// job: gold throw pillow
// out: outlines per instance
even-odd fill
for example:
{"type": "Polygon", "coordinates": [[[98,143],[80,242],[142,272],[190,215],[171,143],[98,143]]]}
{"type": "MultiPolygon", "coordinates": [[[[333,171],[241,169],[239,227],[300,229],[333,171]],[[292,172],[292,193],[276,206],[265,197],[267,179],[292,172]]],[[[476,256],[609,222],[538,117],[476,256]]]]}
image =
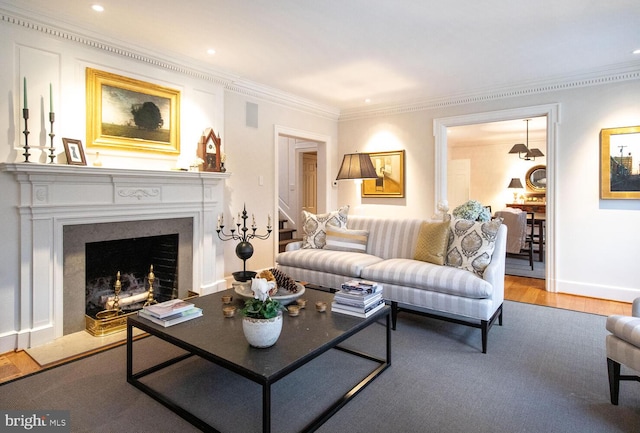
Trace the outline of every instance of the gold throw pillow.
{"type": "Polygon", "coordinates": [[[420,229],[414,255],[414,259],[440,265],[444,265],[448,242],[448,233],[450,225],[449,221],[441,222],[423,222],[420,229]]]}

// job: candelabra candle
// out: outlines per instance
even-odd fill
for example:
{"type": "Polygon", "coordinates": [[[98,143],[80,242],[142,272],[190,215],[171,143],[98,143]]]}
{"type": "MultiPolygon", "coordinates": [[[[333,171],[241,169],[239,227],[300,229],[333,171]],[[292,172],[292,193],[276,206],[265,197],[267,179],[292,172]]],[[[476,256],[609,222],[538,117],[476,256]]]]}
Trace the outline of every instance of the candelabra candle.
{"type": "Polygon", "coordinates": [[[243,260],[243,271],[233,272],[234,278],[238,281],[247,281],[255,276],[256,272],[247,272],[246,267],[246,262],[253,254],[254,250],[252,245],[249,241],[253,239],[257,239],[264,240],[268,239],[272,230],[270,226],[267,226],[267,233],[261,235],[256,233],[257,229],[254,218],[252,229],[247,228],[247,222],[248,216],[245,203],[242,213],[242,215],[238,214],[238,224],[232,223],[231,230],[227,233],[224,232],[224,220],[223,216],[220,217],[218,226],[216,230],[220,239],[223,241],[235,240],[233,241],[240,241],[236,247],[236,253],[237,257],[243,260]],[[237,230],[233,227],[237,225],[237,230]]]}
{"type": "MultiPolygon", "coordinates": [[[[28,126],[29,111],[27,108],[23,108],[23,117],[25,124],[25,129],[23,132],[25,139],[24,151],[23,156],[25,157],[25,161],[23,162],[29,163],[30,152],[29,151],[30,148],[28,144],[28,137],[29,133],[28,126]]],[[[25,107],[26,105],[26,85],[25,87],[25,107]]]]}
{"type": "Polygon", "coordinates": [[[51,128],[50,133],[48,134],[50,138],[50,146],[49,150],[50,154],[48,157],[50,158],[50,164],[54,164],[55,155],[54,157],[55,150],[53,142],[55,134],[54,135],[54,130],[53,126],[55,121],[55,113],[53,112],[49,112],[49,117],[51,128]]]}

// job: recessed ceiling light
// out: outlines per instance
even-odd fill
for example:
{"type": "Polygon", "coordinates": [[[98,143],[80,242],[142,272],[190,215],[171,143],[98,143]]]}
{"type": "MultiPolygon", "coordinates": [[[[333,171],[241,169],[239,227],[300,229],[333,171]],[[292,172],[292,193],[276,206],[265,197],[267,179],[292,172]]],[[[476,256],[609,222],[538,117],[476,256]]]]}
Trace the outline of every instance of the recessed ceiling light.
{"type": "Polygon", "coordinates": [[[215,49],[208,49],[207,52],[207,54],[212,55],[213,55],[217,52],[216,51],[215,49]]]}
{"type": "Polygon", "coordinates": [[[632,54],[640,54],[640,49],[637,49],[633,51],[632,54]]]}
{"type": "Polygon", "coordinates": [[[94,5],[92,5],[92,9],[97,12],[102,12],[104,11],[104,7],[100,5],[96,4],[94,5]]]}
{"type": "Polygon", "coordinates": [[[369,98],[367,98],[363,101],[366,103],[370,103],[371,101],[371,99],[369,98]]]}

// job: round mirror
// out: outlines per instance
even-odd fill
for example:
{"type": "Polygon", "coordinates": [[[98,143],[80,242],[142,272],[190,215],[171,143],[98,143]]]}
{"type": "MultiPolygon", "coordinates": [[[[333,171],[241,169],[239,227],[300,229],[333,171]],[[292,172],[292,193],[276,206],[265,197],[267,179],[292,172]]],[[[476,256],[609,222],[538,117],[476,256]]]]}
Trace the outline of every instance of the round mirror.
{"type": "Polygon", "coordinates": [[[527,173],[525,178],[527,187],[531,190],[535,192],[545,192],[546,190],[547,179],[546,172],[546,165],[539,165],[531,168],[527,173]]]}

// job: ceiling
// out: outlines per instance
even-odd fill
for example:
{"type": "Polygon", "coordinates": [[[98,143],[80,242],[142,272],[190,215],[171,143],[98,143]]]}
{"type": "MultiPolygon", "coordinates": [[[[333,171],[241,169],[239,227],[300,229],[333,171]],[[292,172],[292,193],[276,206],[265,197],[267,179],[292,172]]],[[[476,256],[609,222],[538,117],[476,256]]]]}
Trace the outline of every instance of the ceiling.
{"type": "Polygon", "coordinates": [[[640,0],[538,0],[534,2],[491,0],[393,0],[186,0],[94,0],[106,9],[99,14],[91,9],[92,0],[0,0],[1,8],[136,51],[171,59],[234,81],[255,83],[342,110],[472,94],[542,82],[567,80],[582,75],[640,66],[640,54],[631,54],[640,47],[640,0]],[[215,56],[206,53],[211,47],[216,50],[215,56]]]}

